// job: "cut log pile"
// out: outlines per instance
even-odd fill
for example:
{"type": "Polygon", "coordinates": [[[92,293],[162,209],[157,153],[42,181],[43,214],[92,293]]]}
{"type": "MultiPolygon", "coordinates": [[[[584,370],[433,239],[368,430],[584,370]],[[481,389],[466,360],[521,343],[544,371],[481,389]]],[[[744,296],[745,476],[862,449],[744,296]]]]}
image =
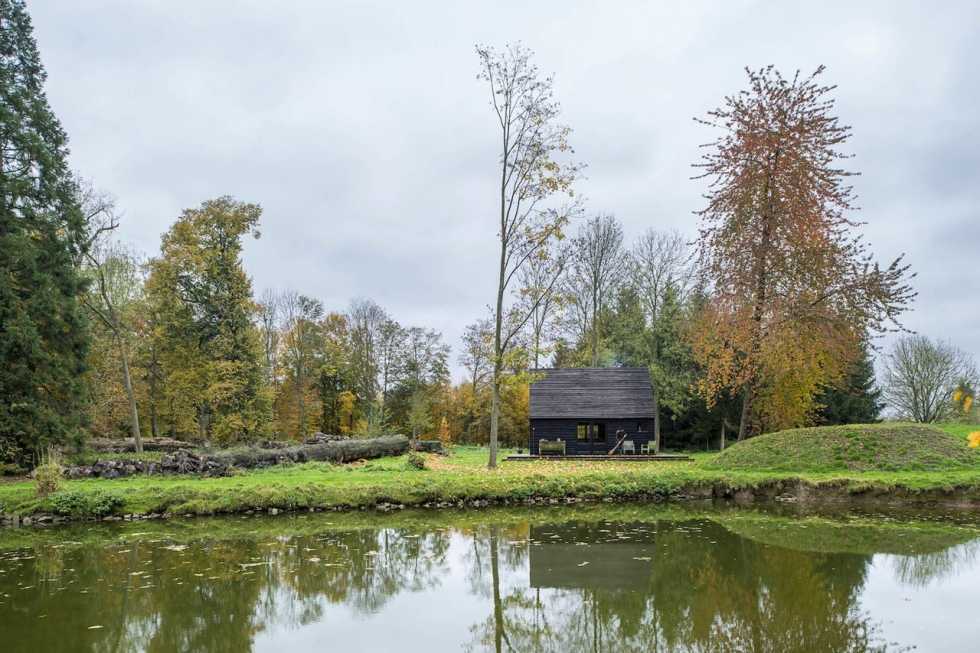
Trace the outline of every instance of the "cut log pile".
{"type": "Polygon", "coordinates": [[[99,460],[92,465],[76,466],[65,469],[64,476],[71,479],[88,478],[118,478],[136,475],[191,474],[216,477],[228,475],[232,469],[252,469],[268,467],[284,463],[300,463],[312,461],[328,461],[340,463],[356,460],[401,455],[408,451],[410,441],[403,434],[370,439],[352,440],[343,436],[324,436],[330,440],[321,439],[317,443],[271,448],[259,446],[252,448],[202,454],[182,449],[163,456],[161,462],[122,460],[99,460]]]}

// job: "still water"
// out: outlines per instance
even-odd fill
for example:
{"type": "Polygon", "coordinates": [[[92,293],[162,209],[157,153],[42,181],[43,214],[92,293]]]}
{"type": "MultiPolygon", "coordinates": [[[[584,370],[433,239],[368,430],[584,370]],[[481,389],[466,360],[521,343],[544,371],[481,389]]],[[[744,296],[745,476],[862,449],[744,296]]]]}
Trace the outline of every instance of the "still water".
{"type": "Polygon", "coordinates": [[[235,651],[707,651],[980,651],[980,517],[975,513],[906,512],[784,506],[739,508],[728,503],[642,506],[581,506],[544,510],[323,514],[123,524],[79,524],[45,530],[0,531],[0,651],[235,651]]]}

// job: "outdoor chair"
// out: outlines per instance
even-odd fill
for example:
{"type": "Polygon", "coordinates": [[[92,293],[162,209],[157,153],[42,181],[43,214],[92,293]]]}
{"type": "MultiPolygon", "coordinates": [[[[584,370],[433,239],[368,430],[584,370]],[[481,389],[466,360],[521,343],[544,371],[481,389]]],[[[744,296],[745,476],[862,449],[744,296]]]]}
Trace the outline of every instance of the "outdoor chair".
{"type": "Polygon", "coordinates": [[[635,455],[636,451],[634,442],[629,440],[625,440],[622,444],[622,448],[621,450],[623,454],[631,453],[635,455]]]}
{"type": "Polygon", "coordinates": [[[650,452],[650,447],[649,443],[644,443],[640,445],[640,453],[644,455],[648,455],[650,452]]]}

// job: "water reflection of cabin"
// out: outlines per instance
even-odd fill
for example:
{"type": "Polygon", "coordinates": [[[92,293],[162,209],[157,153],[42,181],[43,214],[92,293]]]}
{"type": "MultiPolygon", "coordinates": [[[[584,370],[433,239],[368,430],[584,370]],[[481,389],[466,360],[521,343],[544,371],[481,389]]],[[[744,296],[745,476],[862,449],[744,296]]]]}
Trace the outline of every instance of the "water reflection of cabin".
{"type": "Polygon", "coordinates": [[[641,591],[649,587],[652,564],[657,552],[650,524],[622,524],[614,522],[582,523],[574,522],[565,524],[549,524],[531,527],[530,536],[531,543],[529,564],[531,588],[593,589],[641,591]]]}
{"type": "Polygon", "coordinates": [[[617,443],[616,432],[622,428],[626,433],[626,439],[634,444],[636,454],[652,448],[652,427],[655,413],[648,368],[606,368],[538,370],[546,375],[530,386],[530,454],[539,455],[539,444],[543,439],[551,443],[562,440],[565,455],[593,455],[609,453],[617,443]]]}

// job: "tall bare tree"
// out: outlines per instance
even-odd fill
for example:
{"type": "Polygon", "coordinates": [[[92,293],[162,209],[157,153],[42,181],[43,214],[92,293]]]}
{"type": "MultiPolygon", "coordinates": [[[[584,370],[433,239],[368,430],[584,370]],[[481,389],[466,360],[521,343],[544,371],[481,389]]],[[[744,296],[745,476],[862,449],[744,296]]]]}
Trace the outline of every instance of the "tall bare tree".
{"type": "Polygon", "coordinates": [[[539,255],[531,258],[526,266],[520,269],[518,276],[520,291],[519,305],[523,306],[530,315],[526,328],[526,346],[532,359],[532,369],[539,369],[541,357],[549,354],[557,336],[561,313],[564,303],[564,296],[560,289],[560,282],[565,272],[569,259],[569,249],[556,242],[539,255]]]}
{"type": "Polygon", "coordinates": [[[380,332],[383,326],[389,319],[385,311],[372,300],[359,296],[352,299],[345,314],[349,337],[350,363],[352,373],[353,391],[359,400],[366,405],[370,405],[377,400],[380,390],[378,379],[380,368],[379,364],[380,332]]]}
{"type": "Polygon", "coordinates": [[[133,249],[122,245],[111,238],[120,224],[115,197],[106,191],[97,189],[89,179],[78,181],[77,193],[86,225],[85,246],[79,249],[80,256],[78,261],[94,282],[84,301],[87,308],[111,333],[119,352],[122,379],[129,407],[131,426],[136,452],[140,455],[143,451],[137,404],[134,393],[130,363],[131,338],[134,331],[132,309],[142,298],[141,256],[133,249]]]}
{"type": "Polygon", "coordinates": [[[281,335],[281,319],[283,294],[273,288],[266,288],[258,300],[258,316],[260,333],[263,344],[267,381],[271,387],[278,388],[278,379],[276,371],[277,359],[281,335]]]}
{"type": "Polygon", "coordinates": [[[601,213],[585,222],[572,242],[568,271],[563,286],[563,293],[567,298],[569,317],[568,326],[574,329],[579,342],[584,344],[587,364],[592,367],[601,367],[604,359],[602,340],[604,314],[622,279],[628,263],[628,254],[624,247],[623,230],[615,216],[607,213],[601,213]]]}
{"type": "Polygon", "coordinates": [[[654,450],[659,453],[661,438],[661,405],[665,390],[671,388],[678,379],[675,371],[662,364],[662,351],[665,345],[666,335],[680,318],[680,312],[692,287],[695,276],[690,260],[690,253],[683,237],[676,231],[660,231],[650,228],[635,241],[632,250],[630,279],[644,309],[646,344],[648,350],[655,411],[654,428],[654,450]]]}
{"type": "Polygon", "coordinates": [[[500,168],[498,236],[500,247],[497,290],[493,306],[494,322],[491,425],[489,467],[496,467],[500,395],[507,365],[505,354],[533,314],[526,305],[518,308],[504,304],[518,272],[532,258],[539,255],[551,241],[562,238],[562,228],[568,223],[569,213],[581,209],[573,197],[572,183],[579,177],[582,165],[559,162],[556,158],[572,152],[568,139],[570,128],[557,122],[561,106],[552,99],[553,78],[540,79],[537,68],[531,62],[531,52],[518,43],[498,52],[491,48],[476,47],[482,70],[477,78],[489,84],[492,105],[500,128],[500,168]],[[559,209],[547,206],[548,199],[561,194],[573,199],[572,204],[559,209]]]}
{"type": "Polygon", "coordinates": [[[94,280],[91,291],[85,298],[86,306],[110,332],[118,348],[123,383],[130,411],[131,428],[137,454],[141,454],[143,450],[136,399],[134,394],[130,363],[131,338],[133,333],[132,314],[134,305],[143,301],[140,255],[134,250],[114,242],[103,239],[90,245],[85,254],[87,262],[86,269],[94,280]]]}
{"type": "Polygon", "coordinates": [[[462,338],[463,346],[458,358],[458,363],[466,369],[469,382],[475,395],[479,386],[488,380],[492,372],[492,362],[493,356],[492,347],[494,323],[493,319],[481,319],[465,328],[462,338]]]}

